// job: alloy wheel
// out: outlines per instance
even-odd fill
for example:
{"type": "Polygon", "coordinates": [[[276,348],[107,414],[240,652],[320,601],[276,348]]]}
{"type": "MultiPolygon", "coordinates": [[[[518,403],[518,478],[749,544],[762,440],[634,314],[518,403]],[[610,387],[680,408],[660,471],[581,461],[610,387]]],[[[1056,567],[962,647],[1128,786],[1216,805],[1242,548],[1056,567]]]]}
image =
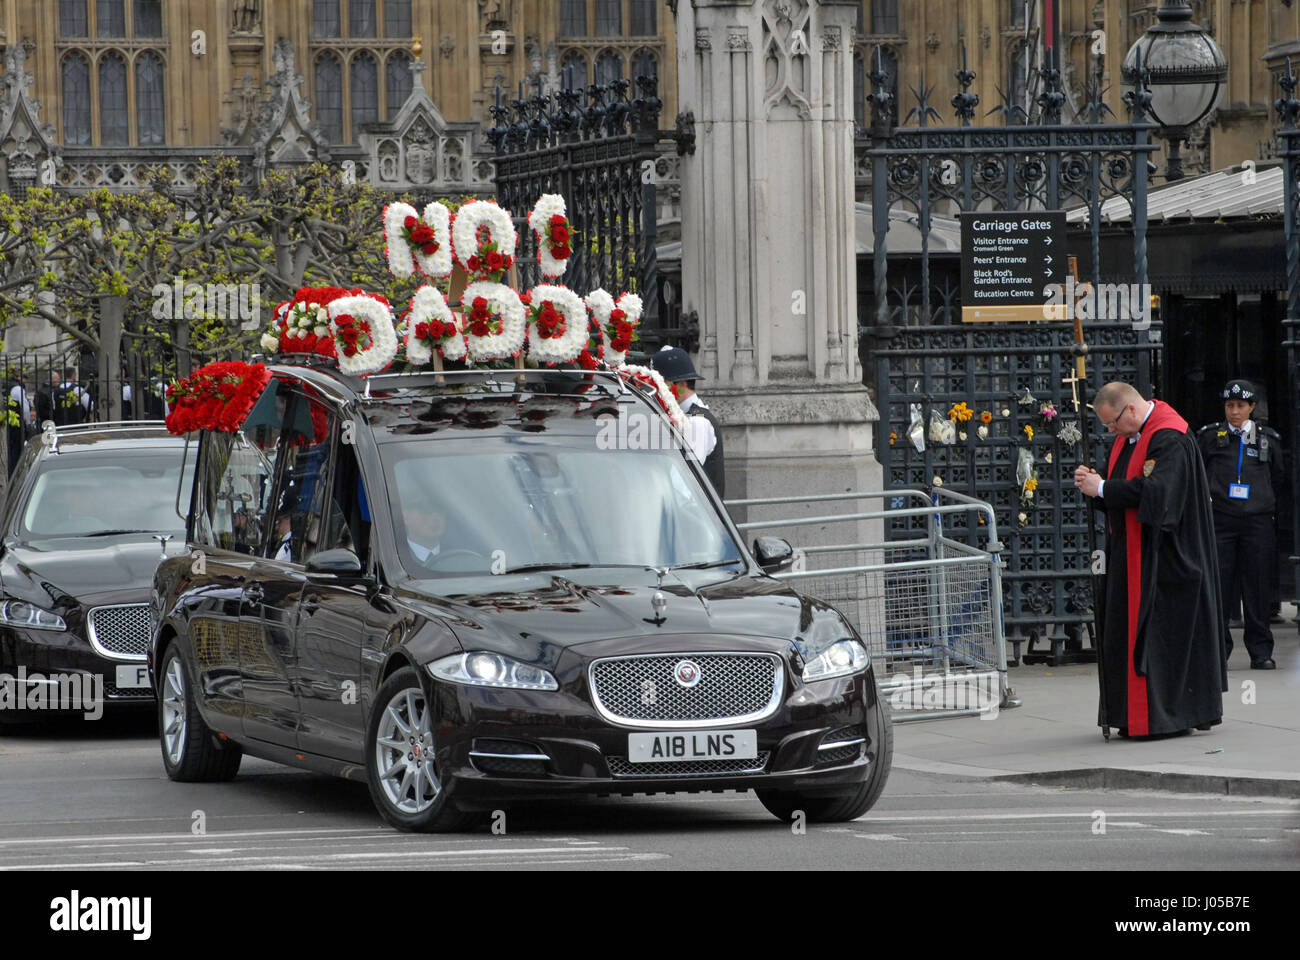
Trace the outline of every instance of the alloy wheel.
{"type": "Polygon", "coordinates": [[[407,688],[397,692],[385,707],[379,725],[374,746],[378,779],[387,802],[396,810],[408,815],[422,813],[433,804],[441,790],[433,760],[434,747],[430,724],[430,711],[423,692],[417,689],[407,688]]]}
{"type": "Polygon", "coordinates": [[[173,766],[179,765],[184,753],[187,730],[185,678],[183,665],[179,656],[172,656],[164,675],[164,686],[162,702],[162,733],[167,757],[173,766]]]}

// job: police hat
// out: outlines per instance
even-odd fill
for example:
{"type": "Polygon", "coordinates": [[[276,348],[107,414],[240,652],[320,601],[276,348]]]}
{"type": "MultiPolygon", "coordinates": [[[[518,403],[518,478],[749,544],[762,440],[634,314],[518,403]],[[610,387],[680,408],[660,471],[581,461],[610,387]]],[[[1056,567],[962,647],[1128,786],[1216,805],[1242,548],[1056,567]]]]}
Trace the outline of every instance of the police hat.
{"type": "Polygon", "coordinates": [[[1239,399],[1253,404],[1257,402],[1257,396],[1255,387],[1251,382],[1241,379],[1236,379],[1228,382],[1223,391],[1222,396],[1224,400],[1233,399],[1239,399]]]}
{"type": "Polygon", "coordinates": [[[689,355],[685,350],[677,347],[664,347],[650,358],[651,367],[661,375],[667,383],[671,383],[700,380],[704,380],[696,371],[689,355]]]}

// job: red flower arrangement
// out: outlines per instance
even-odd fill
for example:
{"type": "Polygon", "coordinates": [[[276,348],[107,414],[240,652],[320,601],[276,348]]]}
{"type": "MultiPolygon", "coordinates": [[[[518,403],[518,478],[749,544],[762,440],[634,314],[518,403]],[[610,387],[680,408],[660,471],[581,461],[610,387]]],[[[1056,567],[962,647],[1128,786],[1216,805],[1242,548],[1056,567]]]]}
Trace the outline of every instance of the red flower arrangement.
{"type": "Polygon", "coordinates": [[[403,235],[413,250],[417,250],[430,257],[437,252],[439,247],[433,227],[420,222],[417,217],[408,215],[403,222],[403,235]]]}
{"type": "Polygon", "coordinates": [[[169,387],[166,396],[172,408],[165,421],[169,432],[179,435],[198,430],[214,430],[233,433],[240,428],[270,380],[270,373],[264,365],[231,361],[210,363],[169,387]]]}
{"type": "Polygon", "coordinates": [[[535,306],[530,305],[529,316],[536,324],[539,333],[542,338],[546,339],[563,337],[567,329],[565,318],[550,300],[545,300],[535,306]]]}
{"type": "Polygon", "coordinates": [[[369,348],[372,341],[370,325],[367,321],[349,314],[342,314],[336,318],[335,322],[337,329],[337,339],[343,342],[339,348],[344,356],[350,357],[355,356],[358,352],[369,348]]]}
{"type": "Polygon", "coordinates": [[[486,224],[479,227],[478,236],[480,254],[472,255],[465,261],[466,268],[472,274],[493,282],[501,282],[505,275],[514,263],[514,256],[504,255],[499,252],[497,243],[491,239],[490,229],[486,224]]]}
{"type": "Polygon", "coordinates": [[[445,340],[449,339],[459,332],[456,323],[432,319],[428,321],[416,323],[412,333],[416,339],[428,345],[431,351],[445,340]]]}
{"type": "Polygon", "coordinates": [[[499,312],[493,312],[487,297],[474,297],[468,319],[468,332],[477,337],[484,337],[501,333],[503,320],[499,312]]]}
{"type": "Polygon", "coordinates": [[[616,308],[610,313],[609,322],[606,326],[606,333],[609,339],[611,349],[620,354],[625,354],[630,348],[633,341],[639,339],[634,327],[627,319],[627,315],[624,310],[616,308]]]}
{"type": "Polygon", "coordinates": [[[572,228],[566,217],[560,214],[550,216],[547,226],[547,245],[552,256],[559,260],[565,260],[571,256],[571,240],[572,228]]]}

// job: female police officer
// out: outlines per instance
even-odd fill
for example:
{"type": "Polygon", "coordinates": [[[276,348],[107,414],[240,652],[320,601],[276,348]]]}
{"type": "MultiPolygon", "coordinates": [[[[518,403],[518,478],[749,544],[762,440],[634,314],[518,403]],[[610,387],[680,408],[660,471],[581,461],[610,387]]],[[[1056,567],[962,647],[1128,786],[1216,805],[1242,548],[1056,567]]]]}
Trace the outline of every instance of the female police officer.
{"type": "MultiPolygon", "coordinates": [[[[1231,380],[1223,390],[1226,421],[1202,427],[1197,436],[1210,483],[1220,575],[1225,611],[1239,589],[1243,607],[1244,639],[1253,669],[1274,669],[1273,640],[1269,626],[1272,585],[1277,561],[1275,523],[1277,498],[1286,488],[1280,435],[1252,419],[1258,395],[1253,384],[1245,380],[1231,380]]],[[[1226,632],[1229,653],[1232,646],[1231,636],[1226,632]]]]}

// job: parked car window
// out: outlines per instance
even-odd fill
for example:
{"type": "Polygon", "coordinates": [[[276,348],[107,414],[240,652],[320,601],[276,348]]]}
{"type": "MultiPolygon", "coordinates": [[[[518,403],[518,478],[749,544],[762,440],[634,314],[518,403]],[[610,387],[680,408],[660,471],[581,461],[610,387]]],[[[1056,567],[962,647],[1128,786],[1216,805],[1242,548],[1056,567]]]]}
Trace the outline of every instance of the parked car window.
{"type": "Polygon", "coordinates": [[[139,450],[92,454],[66,454],[50,458],[34,483],[22,517],[23,534],[30,539],[60,536],[95,536],[118,532],[159,532],[184,537],[183,524],[171,507],[181,480],[182,462],[178,450],[139,450]]]}

